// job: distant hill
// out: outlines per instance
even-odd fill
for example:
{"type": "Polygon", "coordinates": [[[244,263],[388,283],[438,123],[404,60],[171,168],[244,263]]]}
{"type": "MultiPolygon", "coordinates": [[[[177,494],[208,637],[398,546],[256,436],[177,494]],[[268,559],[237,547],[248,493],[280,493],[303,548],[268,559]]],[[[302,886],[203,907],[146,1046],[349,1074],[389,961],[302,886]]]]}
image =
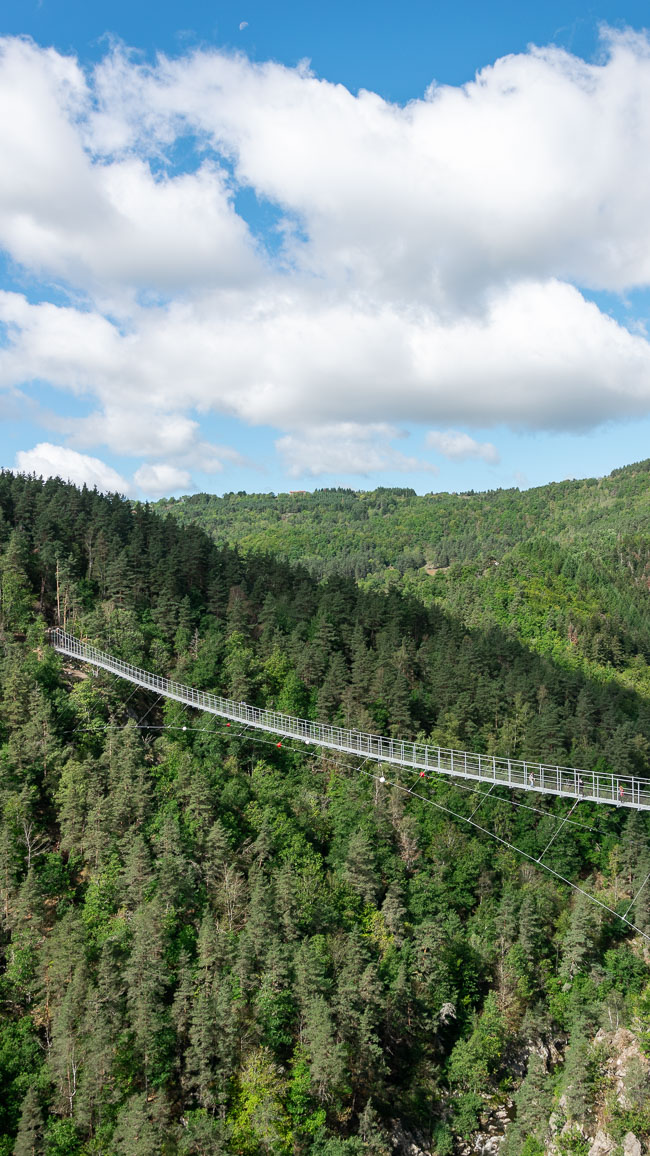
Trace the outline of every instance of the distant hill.
{"type": "Polygon", "coordinates": [[[647,531],[650,517],[650,459],[612,472],[608,477],[555,483],[521,492],[517,489],[457,494],[442,493],[419,496],[409,488],[380,488],[368,492],[326,488],[312,493],[266,494],[229,493],[221,497],[204,493],[158,502],[155,508],[168,513],[184,524],[200,525],[217,541],[236,545],[244,551],[267,550],[290,560],[298,560],[322,576],[335,572],[362,577],[391,565],[401,571],[420,565],[443,567],[455,562],[498,559],[512,546],[542,534],[561,545],[647,531]]]}
{"type": "Polygon", "coordinates": [[[522,492],[516,489],[482,493],[417,495],[410,489],[378,489],[368,493],[334,489],[292,495],[200,494],[158,503],[156,508],[185,524],[204,528],[216,541],[236,545],[245,552],[267,551],[280,558],[300,563],[321,579],[334,575],[354,577],[364,589],[380,591],[395,588],[415,595],[427,605],[436,603],[470,626],[511,630],[533,651],[550,655],[563,666],[578,667],[597,680],[617,680],[650,698],[650,459],[615,471],[609,477],[556,483],[522,492]]]}

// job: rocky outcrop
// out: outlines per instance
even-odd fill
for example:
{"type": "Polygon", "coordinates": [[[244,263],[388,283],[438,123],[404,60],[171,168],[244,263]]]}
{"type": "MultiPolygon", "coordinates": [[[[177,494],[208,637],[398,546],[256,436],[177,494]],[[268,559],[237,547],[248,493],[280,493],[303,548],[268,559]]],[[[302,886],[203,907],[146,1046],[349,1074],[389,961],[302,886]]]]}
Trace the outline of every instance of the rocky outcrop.
{"type": "Polygon", "coordinates": [[[623,1139],[621,1146],[617,1145],[616,1141],[603,1130],[598,1130],[593,1143],[589,1150],[588,1156],[607,1156],[622,1151],[622,1156],[643,1156],[648,1149],[644,1149],[639,1139],[633,1133],[628,1132],[623,1139]]]}
{"type": "Polygon", "coordinates": [[[459,1156],[496,1156],[504,1140],[507,1127],[513,1116],[514,1105],[512,1100],[507,1100],[484,1115],[481,1121],[481,1130],[473,1134],[470,1140],[459,1145],[458,1152],[459,1156]]]}
{"type": "Polygon", "coordinates": [[[625,1090],[626,1082],[631,1065],[639,1064],[647,1070],[648,1061],[641,1051],[637,1038],[632,1032],[624,1028],[619,1028],[615,1031],[609,1032],[602,1030],[597,1033],[594,1041],[595,1045],[604,1045],[609,1057],[605,1065],[605,1075],[616,1094],[617,1099],[621,1107],[626,1108],[630,1107],[626,1097],[625,1090]]]}
{"type": "Polygon", "coordinates": [[[623,1139],[623,1152],[624,1156],[643,1156],[643,1152],[641,1144],[638,1138],[632,1133],[628,1132],[623,1139]]]}
{"type": "MultiPolygon", "coordinates": [[[[546,1156],[557,1156],[563,1147],[559,1137],[581,1136],[588,1146],[588,1156],[650,1156],[650,1144],[630,1131],[621,1139],[615,1139],[607,1130],[607,1101],[611,1111],[612,1095],[624,1111],[634,1106],[628,1100],[629,1077],[635,1066],[648,1071],[650,1064],[640,1047],[637,1036],[629,1029],[619,1028],[611,1031],[600,1030],[591,1043],[600,1053],[601,1093],[594,1108],[594,1119],[590,1126],[567,1121],[568,1106],[566,1093],[559,1097],[548,1120],[546,1156]]],[[[501,1098],[497,1101],[485,1094],[480,1128],[467,1139],[456,1138],[453,1156],[498,1156],[515,1113],[514,1100],[501,1098]]],[[[542,1057],[547,1070],[552,1070],[564,1061],[563,1048],[567,1040],[559,1039],[551,1041],[541,1041],[512,1057],[509,1066],[517,1083],[525,1075],[530,1054],[534,1052],[542,1057]]],[[[436,1156],[435,1146],[423,1135],[407,1132],[399,1121],[393,1121],[391,1141],[395,1156],[436,1156]]],[[[452,1009],[452,1005],[444,1005],[445,1014],[452,1009]]]]}
{"type": "Polygon", "coordinates": [[[616,1144],[614,1140],[602,1130],[599,1129],[595,1137],[594,1141],[589,1150],[588,1156],[609,1156],[614,1151],[616,1144]]]}
{"type": "MultiPolygon", "coordinates": [[[[628,1097],[631,1076],[634,1084],[634,1070],[642,1069],[647,1072],[650,1066],[648,1059],[642,1052],[636,1035],[626,1028],[598,1032],[592,1042],[594,1048],[599,1051],[600,1081],[600,1093],[594,1106],[594,1119],[591,1125],[567,1122],[568,1107],[566,1094],[560,1097],[548,1122],[548,1140],[545,1156],[556,1156],[563,1147],[559,1137],[579,1134],[589,1146],[587,1156],[650,1156],[650,1144],[646,1145],[645,1139],[629,1131],[622,1139],[613,1137],[607,1130],[607,1103],[611,1112],[613,1098],[624,1111],[634,1107],[628,1097]]],[[[481,1122],[481,1128],[468,1141],[457,1141],[456,1156],[498,1156],[514,1107],[510,1101],[485,1114],[481,1122]]],[[[562,1041],[540,1042],[528,1051],[535,1052],[543,1058],[547,1070],[551,1070],[563,1062],[562,1041]]],[[[525,1073],[527,1063],[523,1056],[520,1065],[515,1064],[516,1078],[525,1073]]]]}
{"type": "Polygon", "coordinates": [[[435,1154],[420,1134],[405,1130],[400,1120],[395,1120],[392,1125],[390,1139],[391,1145],[396,1156],[435,1156],[435,1154]]]}

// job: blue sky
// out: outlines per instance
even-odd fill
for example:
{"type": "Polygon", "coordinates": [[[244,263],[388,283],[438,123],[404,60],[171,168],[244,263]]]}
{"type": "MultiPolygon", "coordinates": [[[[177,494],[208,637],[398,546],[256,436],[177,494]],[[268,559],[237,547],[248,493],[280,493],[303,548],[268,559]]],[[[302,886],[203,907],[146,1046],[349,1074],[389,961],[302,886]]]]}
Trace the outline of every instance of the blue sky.
{"type": "Polygon", "coordinates": [[[385,4],[187,3],[181,6],[6,0],[0,19],[0,154],[0,440],[2,465],[68,476],[143,497],[196,490],[280,490],[336,486],[412,485],[419,491],[496,488],[601,473],[650,455],[650,345],[647,339],[650,268],[650,54],[642,5],[583,5],[385,4]]]}

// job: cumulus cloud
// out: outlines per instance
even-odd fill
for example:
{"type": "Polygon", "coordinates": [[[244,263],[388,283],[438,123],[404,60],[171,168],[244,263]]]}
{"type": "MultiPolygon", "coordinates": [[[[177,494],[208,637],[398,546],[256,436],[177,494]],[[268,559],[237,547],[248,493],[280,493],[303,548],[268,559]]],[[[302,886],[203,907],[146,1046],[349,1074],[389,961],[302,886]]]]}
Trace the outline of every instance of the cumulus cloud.
{"type": "Polygon", "coordinates": [[[17,452],[15,466],[17,471],[44,477],[58,477],[72,482],[80,486],[85,485],[90,488],[97,487],[100,491],[127,494],[132,493],[132,486],[120,475],[100,459],[79,453],[65,447],[44,442],[38,444],[32,450],[17,452]]]}
{"type": "Polygon", "coordinates": [[[481,459],[489,464],[499,464],[500,456],[495,446],[489,442],[480,443],[462,431],[452,430],[443,431],[431,430],[426,434],[426,444],[450,460],[462,461],[472,458],[481,459]]]}
{"type": "Polygon", "coordinates": [[[254,248],[246,223],[235,213],[227,171],[217,161],[199,158],[195,171],[172,174],[152,167],[160,146],[151,141],[148,157],[133,153],[98,159],[96,145],[87,135],[85,125],[94,94],[76,61],[23,40],[7,39],[0,42],[0,145],[4,161],[0,174],[0,243],[15,261],[38,273],[45,273],[101,295],[107,286],[151,289],[163,293],[201,284],[246,283],[256,268],[254,248]]]}
{"type": "Polygon", "coordinates": [[[284,460],[290,476],[355,475],[367,476],[376,472],[395,471],[410,473],[418,471],[437,473],[437,467],[428,462],[402,453],[391,444],[394,439],[403,436],[397,429],[381,424],[364,426],[353,423],[334,423],[288,435],[278,440],[275,445],[284,460]]]}
{"type": "Polygon", "coordinates": [[[0,294],[0,323],[5,322],[8,340],[0,351],[0,385],[12,386],[28,380],[46,380],[75,393],[99,398],[107,424],[98,423],[96,434],[116,445],[135,408],[139,418],[123,441],[135,453],[139,437],[145,454],[151,450],[168,458],[171,445],[184,454],[197,430],[182,418],[176,435],[174,425],[181,397],[185,408],[219,411],[252,422],[287,430],[347,420],[368,425],[379,422],[438,422],[486,426],[497,422],[527,428],[585,430],[607,420],[650,411],[650,344],[598,310],[571,286],[556,282],[519,284],[496,294],[484,316],[465,315],[441,326],[432,313],[369,308],[361,302],[348,305],[290,295],[259,303],[243,313],[226,300],[197,307],[178,305],[140,311],[128,333],[99,314],[69,307],[29,303],[20,294],[0,294]]]}
{"type": "Polygon", "coordinates": [[[143,127],[163,138],[181,124],[200,134],[216,154],[232,156],[238,181],[300,216],[307,242],[296,247],[293,255],[304,267],[338,278],[350,276],[370,290],[457,304],[498,278],[561,275],[589,285],[615,289],[647,283],[650,267],[650,210],[645,192],[650,174],[650,61],[645,37],[609,34],[604,61],[591,65],[554,46],[500,59],[463,87],[432,86],[426,96],[401,108],[366,90],[355,95],[306,71],[205,50],[176,60],[161,59],[155,68],[135,64],[119,52],[99,66],[95,80],[102,104],[94,125],[120,122],[123,141],[131,147],[144,147],[143,127]]]}
{"type": "Polygon", "coordinates": [[[193,455],[199,457],[199,423],[179,413],[167,413],[136,404],[114,404],[109,399],[104,410],[95,412],[86,418],[78,419],[63,419],[57,425],[68,434],[70,443],[84,447],[91,445],[104,444],[114,451],[129,455],[146,457],[157,456],[183,458],[193,455]]]}
{"type": "Polygon", "coordinates": [[[428,445],[451,459],[499,459],[492,443],[475,443],[462,426],[578,430],[650,412],[650,346],[642,328],[626,329],[585,298],[587,288],[625,292],[650,283],[650,42],[643,36],[608,34],[600,61],[589,64],[557,48],[539,48],[495,62],[464,87],[436,86],[402,108],[366,91],[356,95],[309,72],[210,49],[145,63],[120,47],[87,70],[75,59],[23,40],[0,40],[0,245],[22,269],[41,278],[40,301],[9,292],[0,294],[0,386],[19,389],[41,380],[84,399],[90,416],[61,420],[57,431],[79,450],[106,446],[146,461],[143,477],[151,483],[238,460],[233,450],[210,444],[201,433],[202,414],[213,412],[278,429],[277,449],[293,475],[427,468],[392,445],[401,422],[434,426],[428,445]],[[244,189],[274,213],[273,235],[255,237],[237,198],[244,189]]]}
{"type": "Polygon", "coordinates": [[[180,491],[187,490],[192,484],[191,476],[189,472],[167,464],[158,463],[144,465],[137,470],[134,476],[135,482],[146,495],[152,497],[158,497],[180,491]]]}

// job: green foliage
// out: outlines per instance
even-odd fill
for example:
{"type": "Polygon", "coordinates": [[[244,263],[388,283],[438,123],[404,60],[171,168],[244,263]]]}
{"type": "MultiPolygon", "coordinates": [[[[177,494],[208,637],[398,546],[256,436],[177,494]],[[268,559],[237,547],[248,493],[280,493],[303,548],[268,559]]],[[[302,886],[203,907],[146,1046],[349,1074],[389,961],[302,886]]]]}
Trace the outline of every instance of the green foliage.
{"type": "Polygon", "coordinates": [[[290,1082],[288,1087],[287,1110],[292,1122],[294,1136],[300,1138],[313,1137],[324,1129],[326,1121],[326,1110],[318,1104],[312,1088],[312,1081],[309,1060],[304,1048],[299,1046],[293,1058],[290,1082]]]}
{"type": "Polygon", "coordinates": [[[527,1151],[530,1156],[539,1156],[544,1150],[544,1141],[553,1104],[552,1082],[546,1071],[545,1063],[538,1053],[534,1052],[530,1055],[526,1075],[515,1096],[516,1119],[508,1128],[503,1156],[516,1156],[527,1151]]]}
{"type": "MultiPolygon", "coordinates": [[[[33,1084],[41,1063],[39,1038],[30,1015],[24,1015],[14,1019],[4,1018],[0,1025],[0,1085],[3,1093],[0,1097],[0,1135],[15,1134],[20,1116],[21,1106],[29,1087],[33,1084]]],[[[3,984],[2,990],[4,1001],[10,995],[11,991],[3,984]]]]}
{"type": "MultiPolygon", "coordinates": [[[[257,1153],[386,1156],[395,1119],[443,1154],[478,1128],[484,1108],[506,1088],[515,1094],[517,1114],[504,1152],[539,1156],[554,1099],[563,1091],[574,1123],[590,1118],[601,1068],[591,1043],[599,1025],[625,1024],[650,1051],[650,973],[634,936],[486,837],[409,793],[375,781],[327,755],[243,731],[63,661],[45,644],[44,623],[59,620],[107,649],[184,681],[291,712],[481,749],[642,770],[648,765],[650,722],[646,699],[647,563],[642,528],[632,524],[650,478],[640,469],[597,488],[605,510],[622,516],[617,485],[631,513],[611,553],[574,550],[575,535],[588,536],[593,486],[558,490],[550,512],[535,493],[417,499],[410,491],[326,492],[313,499],[223,499],[232,531],[304,535],[312,518],[309,568],[212,544],[200,529],[158,517],[152,510],[62,484],[1,474],[3,615],[0,630],[0,1156],[39,1145],[45,1156],[107,1152],[132,1156],[257,1153]],[[514,1074],[528,1046],[570,1035],[564,1070],[551,1075],[532,1055],[521,1089],[514,1074]],[[559,542],[528,542],[519,500],[525,498],[528,517],[550,518],[559,542]],[[426,560],[452,567],[431,577],[421,569],[426,560]],[[573,525],[562,512],[579,495],[573,525]]],[[[581,827],[566,825],[548,853],[564,874],[625,911],[643,880],[648,820],[580,806],[581,827]]],[[[547,800],[530,812],[496,791],[480,801],[479,820],[536,858],[567,811],[547,800]]],[[[427,781],[428,798],[468,818],[480,800],[457,783],[427,781]]],[[[644,1130],[647,1095],[640,1076],[627,1109],[611,1109],[612,1128],[644,1130]]],[[[580,1145],[575,1128],[561,1143],[580,1145]]]]}
{"type": "Polygon", "coordinates": [[[449,1066],[449,1083],[477,1092],[485,1087],[499,1070],[507,1037],[507,1031],[502,1014],[498,1009],[494,993],[490,992],[487,996],[482,1014],[478,1018],[474,1029],[468,1039],[459,1040],[451,1055],[449,1066]]]}
{"type": "Polygon", "coordinates": [[[260,1048],[249,1056],[240,1074],[239,1087],[231,1120],[233,1141],[238,1151],[251,1154],[262,1152],[283,1154],[292,1152],[290,1120],[283,1104],[285,1088],[281,1071],[274,1063],[269,1053],[260,1048]]]}
{"type": "Polygon", "coordinates": [[[541,1143],[533,1136],[528,1136],[524,1141],[520,1151],[520,1156],[544,1156],[544,1145],[541,1143]]]}
{"type": "Polygon", "coordinates": [[[583,1135],[578,1126],[574,1125],[565,1132],[565,1131],[555,1138],[555,1145],[560,1156],[588,1156],[589,1150],[591,1146],[591,1142],[587,1137],[583,1135]]]}
{"type": "Polygon", "coordinates": [[[82,1141],[72,1120],[51,1119],[48,1123],[45,1134],[45,1156],[75,1156],[82,1151],[82,1141]]]}
{"type": "Polygon", "coordinates": [[[481,1097],[476,1091],[469,1091],[461,1094],[451,1100],[452,1112],[452,1124],[453,1132],[461,1137],[466,1138],[479,1127],[481,1114],[485,1106],[481,1097]]]}

